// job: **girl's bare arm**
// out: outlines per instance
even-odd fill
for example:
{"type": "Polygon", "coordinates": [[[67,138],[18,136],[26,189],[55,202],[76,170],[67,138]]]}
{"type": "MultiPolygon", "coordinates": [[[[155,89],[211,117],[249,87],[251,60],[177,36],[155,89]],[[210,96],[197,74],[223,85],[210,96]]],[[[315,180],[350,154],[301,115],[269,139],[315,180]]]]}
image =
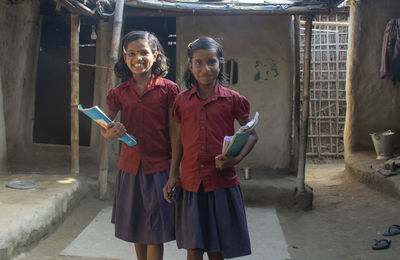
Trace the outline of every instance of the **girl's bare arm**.
{"type": "MultiPolygon", "coordinates": [[[[257,133],[254,129],[251,134],[249,136],[246,142],[241,150],[238,155],[234,156],[217,155],[216,160],[216,168],[220,170],[221,170],[232,167],[240,162],[252,150],[258,139],[257,133]]],[[[241,126],[242,126],[246,124],[250,121],[248,117],[246,117],[238,120],[241,126]]]]}
{"type": "MultiPolygon", "coordinates": [[[[119,122],[114,122],[114,121],[108,124],[107,124],[106,128],[101,128],[100,131],[103,136],[104,137],[109,140],[113,140],[117,138],[122,137],[126,132],[126,130],[123,124],[119,122]]],[[[111,120],[114,120],[116,116],[118,113],[118,111],[115,111],[109,110],[107,107],[106,114],[111,120]]]]}
{"type": "MultiPolygon", "coordinates": [[[[240,157],[242,157],[241,160],[249,153],[250,153],[254,146],[257,142],[258,141],[258,137],[256,132],[255,129],[254,129],[247,139],[247,141],[238,155],[240,157]]],[[[239,120],[238,120],[241,126],[242,126],[248,123],[251,120],[248,118],[244,118],[239,120]]]]}
{"type": "Polygon", "coordinates": [[[172,113],[172,108],[169,111],[169,125],[170,139],[172,152],[170,169],[169,178],[163,189],[164,197],[166,201],[170,203],[172,202],[170,194],[171,194],[173,188],[179,185],[179,172],[180,164],[183,152],[181,140],[181,129],[180,124],[176,123],[173,118],[172,113]]]}

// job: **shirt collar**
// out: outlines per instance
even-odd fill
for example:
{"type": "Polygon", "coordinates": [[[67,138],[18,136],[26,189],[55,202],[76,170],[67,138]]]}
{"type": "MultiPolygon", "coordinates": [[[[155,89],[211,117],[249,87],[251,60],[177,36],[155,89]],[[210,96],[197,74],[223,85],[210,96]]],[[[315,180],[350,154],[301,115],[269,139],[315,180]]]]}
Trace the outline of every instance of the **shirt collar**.
{"type": "MultiPolygon", "coordinates": [[[[158,86],[165,86],[165,82],[161,77],[157,76],[154,74],[153,73],[142,94],[142,95],[158,86]]],[[[129,85],[135,89],[136,92],[136,84],[132,76],[129,80],[129,85]]]]}
{"type": "MultiPolygon", "coordinates": [[[[215,100],[219,98],[217,97],[227,97],[231,96],[230,90],[224,87],[217,81],[215,86],[214,87],[213,91],[207,99],[208,100],[215,100]]],[[[192,85],[192,87],[190,90],[189,94],[189,98],[190,98],[194,95],[198,95],[200,98],[200,96],[197,85],[192,85]]]]}
{"type": "Polygon", "coordinates": [[[149,85],[153,87],[158,86],[165,86],[165,81],[159,76],[155,76],[157,75],[152,74],[152,76],[149,82],[150,83],[152,83],[149,85]]]}

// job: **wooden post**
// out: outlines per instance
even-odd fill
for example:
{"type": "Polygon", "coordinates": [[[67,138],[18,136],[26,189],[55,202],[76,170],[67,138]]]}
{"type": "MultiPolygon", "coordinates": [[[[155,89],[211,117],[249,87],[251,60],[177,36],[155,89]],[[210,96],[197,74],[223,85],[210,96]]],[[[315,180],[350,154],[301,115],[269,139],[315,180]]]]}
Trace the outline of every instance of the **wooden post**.
{"type": "Polygon", "coordinates": [[[313,15],[309,15],[306,17],[305,32],[305,36],[304,59],[304,69],[303,92],[302,117],[301,122],[300,140],[299,149],[299,162],[297,176],[297,188],[299,192],[304,192],[305,188],[305,172],[306,154],[307,142],[308,128],[309,106],[309,96],[310,74],[311,48],[312,24],[313,15]]]}
{"type": "MultiPolygon", "coordinates": [[[[106,104],[107,80],[107,68],[109,61],[109,57],[111,41],[110,41],[112,33],[112,20],[109,21],[99,20],[96,27],[97,31],[96,48],[96,64],[103,67],[96,67],[95,70],[94,86],[93,100],[93,104],[96,104],[105,111],[106,104]]],[[[93,123],[91,126],[91,131],[90,146],[95,148],[95,149],[100,160],[100,147],[101,143],[100,143],[103,138],[99,130],[99,126],[93,123]]]]}
{"type": "Polygon", "coordinates": [[[9,173],[8,172],[8,168],[7,161],[8,163],[7,155],[6,134],[6,128],[5,124],[3,96],[2,87],[1,74],[0,76],[0,175],[9,173]]]}
{"type": "Polygon", "coordinates": [[[293,81],[294,89],[294,99],[293,97],[294,102],[293,125],[293,142],[292,140],[293,148],[293,161],[292,165],[293,169],[297,172],[299,163],[299,145],[300,123],[300,16],[294,16],[294,58],[295,56],[294,65],[294,72],[295,72],[293,81]]]}
{"type": "MultiPolygon", "coordinates": [[[[114,18],[113,25],[113,30],[112,34],[110,54],[108,67],[113,68],[115,63],[118,59],[118,51],[120,43],[122,22],[123,18],[124,0],[117,0],[116,2],[114,18]]],[[[109,143],[103,138],[101,142],[101,153],[99,169],[99,175],[98,179],[99,185],[99,199],[107,199],[108,173],[109,164],[108,157],[109,143]]],[[[112,70],[107,70],[107,90],[111,89],[116,83],[115,76],[112,70]]]]}
{"type": "Polygon", "coordinates": [[[79,103],[79,64],[78,66],[79,58],[79,42],[80,20],[79,15],[71,14],[71,41],[70,45],[71,51],[71,108],[71,116],[71,174],[79,175],[79,117],[77,108],[79,103]]]}

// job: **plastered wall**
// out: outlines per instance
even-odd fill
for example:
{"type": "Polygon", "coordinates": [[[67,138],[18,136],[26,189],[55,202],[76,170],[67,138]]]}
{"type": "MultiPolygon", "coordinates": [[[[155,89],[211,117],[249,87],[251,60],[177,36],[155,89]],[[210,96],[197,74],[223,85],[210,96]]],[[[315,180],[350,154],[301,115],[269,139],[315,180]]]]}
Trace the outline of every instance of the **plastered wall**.
{"type": "MultiPolygon", "coordinates": [[[[384,79],[380,79],[379,72],[383,35],[386,24],[390,18],[400,17],[400,1],[396,0],[355,0],[350,2],[350,33],[347,68],[347,104],[346,121],[344,137],[345,149],[345,156],[353,152],[368,150],[374,150],[373,145],[369,134],[371,133],[384,131],[390,129],[400,133],[400,83],[394,86],[390,78],[384,79]]],[[[395,142],[395,146],[399,147],[400,143],[397,136],[395,142]]]]}
{"type": "Polygon", "coordinates": [[[293,55],[292,50],[292,21],[290,16],[201,16],[199,17],[177,17],[177,78],[181,78],[187,62],[186,51],[187,44],[200,36],[211,36],[223,45],[225,60],[233,59],[238,62],[238,83],[230,87],[247,97],[251,105],[251,118],[257,110],[260,114],[260,121],[257,130],[259,140],[251,154],[242,161],[240,166],[263,168],[290,168],[290,137],[291,131],[293,55]]]}
{"type": "Polygon", "coordinates": [[[14,4],[9,1],[0,1],[0,29],[1,33],[0,38],[0,71],[3,91],[4,109],[4,115],[6,127],[8,154],[9,159],[13,160],[22,155],[22,150],[31,143],[32,126],[33,118],[34,86],[36,71],[36,62],[39,45],[40,35],[39,1],[32,0],[28,1],[16,1],[14,4]]]}
{"type": "MultiPolygon", "coordinates": [[[[2,146],[7,145],[7,160],[13,164],[41,164],[61,166],[69,166],[71,150],[70,145],[60,145],[38,144],[32,143],[35,102],[35,91],[38,56],[40,49],[41,19],[39,13],[40,2],[35,0],[13,2],[9,1],[0,1],[0,57],[0,67],[1,83],[3,98],[5,128],[6,142],[0,142],[2,146]]],[[[99,158],[99,127],[93,126],[91,147],[80,147],[81,164],[91,162],[96,163],[99,158]]],[[[111,42],[111,25],[102,22],[98,34],[99,41],[98,60],[99,64],[105,66],[104,62],[108,60],[109,52],[109,46],[105,42],[111,42]]],[[[98,104],[104,100],[106,90],[105,75],[104,69],[100,69],[97,73],[94,102],[98,104]]],[[[110,161],[113,165],[117,162],[118,142],[113,142],[110,161]]],[[[47,122],[50,128],[52,122],[47,122]]],[[[52,111],[51,106],[48,113],[52,111]]]]}

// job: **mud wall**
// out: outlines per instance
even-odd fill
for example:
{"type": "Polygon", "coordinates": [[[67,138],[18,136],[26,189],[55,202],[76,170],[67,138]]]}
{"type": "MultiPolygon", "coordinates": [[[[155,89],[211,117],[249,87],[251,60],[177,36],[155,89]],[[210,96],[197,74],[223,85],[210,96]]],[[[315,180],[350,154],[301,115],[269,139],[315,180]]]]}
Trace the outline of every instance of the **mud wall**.
{"type": "Polygon", "coordinates": [[[8,156],[10,160],[14,160],[21,155],[21,151],[25,150],[25,146],[31,144],[32,126],[33,120],[34,88],[37,54],[39,49],[40,31],[39,1],[34,0],[16,1],[13,3],[4,0],[0,2],[0,30],[1,32],[0,41],[0,71],[3,91],[4,107],[4,113],[7,138],[8,156]]]}
{"type": "MultiPolygon", "coordinates": [[[[34,0],[15,1],[15,3],[5,0],[1,0],[0,5],[0,48],[0,67],[1,83],[3,96],[6,142],[0,142],[3,148],[7,143],[7,150],[8,162],[14,165],[22,163],[32,164],[46,163],[46,165],[69,166],[71,150],[69,145],[36,144],[32,142],[35,102],[35,92],[38,56],[40,49],[41,19],[40,14],[40,1],[34,0]]],[[[112,19],[107,23],[100,21],[98,35],[99,46],[97,53],[99,65],[107,66],[109,51],[109,42],[111,42],[111,33],[112,19]]],[[[94,124],[92,132],[92,143],[90,147],[80,147],[80,154],[81,162],[97,162],[99,158],[99,128],[94,124]]],[[[104,69],[97,69],[96,75],[94,103],[98,104],[105,99],[106,82],[104,69]]],[[[113,141],[110,163],[116,165],[118,150],[118,143],[113,141]]],[[[3,123],[0,127],[5,127],[3,123]]],[[[52,121],[47,123],[51,125],[52,121]]]]}
{"type": "MultiPolygon", "coordinates": [[[[373,145],[369,134],[371,133],[384,131],[390,129],[400,133],[400,83],[394,85],[390,78],[381,79],[379,73],[383,35],[387,21],[392,18],[400,18],[400,1],[396,0],[354,0],[350,2],[350,24],[349,28],[350,32],[348,57],[347,62],[347,78],[346,82],[347,102],[346,122],[344,135],[345,151],[345,158],[352,152],[365,150],[369,150],[373,151],[373,145]]],[[[400,147],[399,137],[396,137],[394,147],[400,147]]]]}
{"type": "Polygon", "coordinates": [[[292,23],[291,17],[279,16],[203,16],[199,17],[177,17],[177,79],[180,79],[187,64],[186,49],[189,42],[200,36],[211,36],[223,45],[225,60],[235,60],[238,65],[238,83],[231,85],[232,89],[238,91],[243,95],[247,97],[251,105],[251,118],[257,110],[260,114],[260,120],[257,130],[259,140],[251,154],[244,159],[240,166],[263,168],[289,168],[290,160],[290,147],[292,96],[292,66],[293,62],[292,47],[292,23]]]}

